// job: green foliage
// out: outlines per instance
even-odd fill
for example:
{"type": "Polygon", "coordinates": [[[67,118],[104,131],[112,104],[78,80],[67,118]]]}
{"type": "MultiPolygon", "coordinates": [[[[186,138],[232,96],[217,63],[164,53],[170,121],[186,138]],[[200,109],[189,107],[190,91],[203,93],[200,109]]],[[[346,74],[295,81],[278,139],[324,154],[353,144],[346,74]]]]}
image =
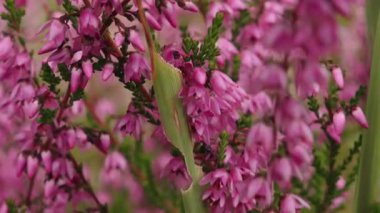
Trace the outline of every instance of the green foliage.
{"type": "Polygon", "coordinates": [[[362,145],[362,139],[363,139],[362,135],[360,135],[358,140],[355,141],[354,146],[350,149],[348,154],[345,159],[344,159],[342,163],[337,169],[337,173],[342,173],[353,160],[355,156],[359,154],[360,153],[360,149],[362,145]]]}
{"type": "Polygon", "coordinates": [[[217,152],[217,159],[218,165],[219,167],[223,167],[224,163],[224,160],[226,156],[226,148],[228,144],[228,141],[229,137],[228,133],[224,132],[219,135],[220,140],[217,152]]]}
{"type": "Polygon", "coordinates": [[[308,104],[307,102],[309,110],[313,112],[318,112],[318,111],[320,107],[318,100],[313,96],[310,96],[308,99],[308,104]]]}
{"type": "Polygon", "coordinates": [[[251,17],[250,12],[249,10],[242,10],[241,12],[240,10],[240,15],[238,19],[235,20],[233,28],[232,33],[234,40],[237,37],[240,32],[241,29],[252,21],[251,17]]]}
{"type": "Polygon", "coordinates": [[[192,39],[189,35],[185,34],[183,41],[183,49],[187,54],[191,54],[190,58],[186,58],[186,60],[190,60],[197,66],[203,65],[207,60],[211,64],[215,64],[215,59],[219,54],[219,50],[216,45],[216,43],[219,38],[221,32],[222,32],[223,19],[223,14],[218,13],[214,19],[211,26],[208,30],[208,32],[202,43],[199,48],[199,42],[192,39]]]}
{"type": "Polygon", "coordinates": [[[57,112],[57,110],[54,110],[41,108],[39,112],[40,116],[41,116],[38,121],[40,123],[46,124],[50,124],[54,122],[53,121],[57,112]]]}
{"type": "Polygon", "coordinates": [[[248,128],[252,126],[253,120],[251,119],[253,119],[251,114],[246,114],[242,115],[236,123],[237,124],[237,128],[239,129],[248,128]]]}
{"type": "Polygon", "coordinates": [[[375,32],[372,41],[372,60],[368,92],[368,96],[366,106],[366,114],[370,128],[363,134],[363,146],[360,159],[360,168],[358,185],[356,193],[356,212],[370,212],[370,207],[373,203],[378,201],[380,190],[380,172],[378,163],[380,162],[380,130],[379,132],[380,124],[380,99],[379,95],[380,87],[380,40],[380,17],[379,13],[380,9],[380,4],[378,0],[369,0],[368,6],[373,3],[372,7],[368,7],[367,14],[369,18],[368,23],[370,31],[375,32]]]}
{"type": "Polygon", "coordinates": [[[25,10],[22,8],[20,8],[16,7],[15,0],[5,0],[4,5],[6,12],[1,13],[1,18],[6,21],[7,21],[9,27],[14,30],[18,31],[20,30],[21,20],[22,18],[25,14],[25,10]]]}
{"type": "Polygon", "coordinates": [[[50,90],[56,93],[58,92],[56,86],[57,88],[57,84],[58,86],[61,80],[59,77],[55,76],[55,75],[53,71],[48,64],[43,64],[42,67],[42,72],[40,73],[40,77],[41,77],[43,81],[47,83],[50,90]]]}
{"type": "Polygon", "coordinates": [[[355,95],[350,101],[350,105],[351,107],[356,106],[359,104],[360,100],[362,100],[363,97],[366,93],[367,88],[364,86],[360,86],[360,87],[357,91],[355,95]]]}
{"type": "Polygon", "coordinates": [[[74,102],[83,98],[84,98],[85,94],[83,89],[78,89],[73,93],[72,94],[70,100],[70,105],[74,104],[72,103],[74,102]]]}
{"type": "Polygon", "coordinates": [[[232,77],[231,75],[232,80],[236,82],[238,80],[240,67],[241,65],[241,61],[239,56],[237,55],[235,55],[233,59],[232,72],[232,77]]]}
{"type": "Polygon", "coordinates": [[[119,149],[121,153],[125,156],[131,166],[131,171],[143,188],[146,197],[151,205],[166,210],[166,212],[173,212],[173,208],[179,208],[180,200],[178,194],[175,190],[170,188],[166,182],[161,182],[154,178],[153,171],[151,167],[152,163],[152,155],[149,153],[145,153],[143,149],[143,145],[142,141],[135,141],[127,139],[124,143],[122,143],[119,149]]]}
{"type": "Polygon", "coordinates": [[[19,212],[15,203],[13,200],[7,200],[6,204],[7,204],[8,209],[8,213],[17,213],[19,212]]]}
{"type": "Polygon", "coordinates": [[[62,5],[65,10],[69,16],[70,21],[73,23],[74,28],[77,28],[78,24],[78,21],[77,18],[73,15],[79,12],[79,10],[75,7],[72,5],[70,0],[64,0],[62,5]]]}
{"type": "Polygon", "coordinates": [[[67,66],[67,65],[63,63],[59,63],[61,64],[58,64],[58,69],[60,73],[62,80],[63,80],[67,82],[71,81],[70,80],[71,75],[70,71],[67,66]]]}

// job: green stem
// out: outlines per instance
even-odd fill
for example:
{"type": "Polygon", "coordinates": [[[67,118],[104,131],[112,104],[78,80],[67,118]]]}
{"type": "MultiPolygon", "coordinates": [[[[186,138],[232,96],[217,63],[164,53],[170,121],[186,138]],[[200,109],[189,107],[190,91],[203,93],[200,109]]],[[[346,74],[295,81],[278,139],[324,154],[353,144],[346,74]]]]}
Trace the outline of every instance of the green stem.
{"type": "MultiPolygon", "coordinates": [[[[359,178],[356,193],[356,212],[372,212],[372,208],[377,205],[380,197],[380,171],[379,167],[380,157],[380,98],[379,94],[380,88],[380,16],[373,13],[378,13],[378,8],[368,8],[367,12],[368,22],[369,32],[376,32],[373,37],[372,58],[371,72],[368,95],[367,106],[366,110],[370,128],[365,132],[364,136],[363,149],[361,154],[359,178]],[[373,23],[377,23],[376,27],[375,29],[373,23]]],[[[373,1],[368,1],[368,5],[374,6],[378,0],[373,1]]]]}

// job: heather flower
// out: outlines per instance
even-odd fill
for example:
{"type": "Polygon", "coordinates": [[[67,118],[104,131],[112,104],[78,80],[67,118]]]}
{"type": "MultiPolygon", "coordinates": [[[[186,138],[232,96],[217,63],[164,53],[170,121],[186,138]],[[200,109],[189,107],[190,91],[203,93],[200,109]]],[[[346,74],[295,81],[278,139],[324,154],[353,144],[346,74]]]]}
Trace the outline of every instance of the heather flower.
{"type": "Polygon", "coordinates": [[[134,53],[129,56],[128,61],[128,62],[124,64],[124,81],[127,82],[131,81],[140,82],[142,77],[148,78],[149,80],[150,76],[150,68],[146,60],[146,58],[142,55],[138,53],[134,53]]]}
{"type": "Polygon", "coordinates": [[[191,185],[192,181],[190,176],[187,170],[183,160],[179,157],[173,157],[166,165],[163,169],[161,175],[161,177],[165,177],[166,178],[176,187],[180,189],[185,190],[191,185]]]}
{"type": "Polygon", "coordinates": [[[281,158],[276,160],[270,165],[272,166],[270,175],[273,180],[279,183],[280,187],[284,188],[282,189],[290,188],[291,184],[292,172],[292,166],[290,161],[286,158],[281,158]]]}
{"type": "Polygon", "coordinates": [[[87,9],[82,10],[80,14],[79,21],[79,32],[84,35],[92,37],[95,37],[97,34],[98,36],[99,30],[100,22],[98,18],[93,10],[89,8],[85,8],[87,9]]]}
{"type": "Polygon", "coordinates": [[[333,78],[339,89],[343,89],[344,85],[344,81],[343,74],[341,68],[337,67],[332,70],[332,74],[333,78]]]}
{"type": "Polygon", "coordinates": [[[357,122],[364,128],[368,128],[369,126],[365,115],[363,111],[360,107],[359,108],[358,106],[354,108],[352,112],[352,115],[357,122]]]}
{"type": "Polygon", "coordinates": [[[142,133],[142,127],[144,120],[141,115],[137,115],[137,109],[131,104],[129,107],[127,112],[124,117],[121,118],[116,125],[116,129],[120,131],[123,135],[130,134],[137,138],[140,138],[142,133]]]}
{"type": "Polygon", "coordinates": [[[49,28],[49,32],[46,36],[47,43],[40,49],[38,53],[40,54],[44,54],[52,51],[58,48],[64,41],[66,36],[67,28],[67,27],[58,20],[53,20],[45,24],[41,29],[41,31],[46,29],[49,28]]]}
{"type": "Polygon", "coordinates": [[[135,48],[140,51],[144,52],[145,50],[145,48],[140,36],[137,31],[133,30],[132,30],[128,33],[130,33],[129,38],[129,40],[133,46],[135,48]]]}
{"type": "Polygon", "coordinates": [[[280,211],[282,213],[294,213],[304,208],[310,208],[309,204],[301,198],[295,195],[291,194],[287,194],[283,199],[281,202],[280,211]]]}

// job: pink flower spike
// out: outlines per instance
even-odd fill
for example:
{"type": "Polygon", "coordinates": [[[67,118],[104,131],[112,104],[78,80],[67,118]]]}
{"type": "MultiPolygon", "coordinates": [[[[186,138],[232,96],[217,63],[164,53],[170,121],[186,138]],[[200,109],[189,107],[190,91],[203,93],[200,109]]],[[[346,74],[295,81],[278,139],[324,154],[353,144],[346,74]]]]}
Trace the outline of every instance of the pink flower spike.
{"type": "Polygon", "coordinates": [[[107,64],[105,64],[102,71],[102,80],[106,81],[110,78],[113,73],[114,68],[113,64],[109,63],[107,64]]]}
{"type": "Polygon", "coordinates": [[[88,61],[82,62],[82,68],[84,72],[84,73],[88,79],[90,79],[93,73],[93,66],[91,61],[90,60],[86,60],[88,61]]]}
{"type": "Polygon", "coordinates": [[[29,156],[27,160],[27,173],[29,177],[30,178],[34,177],[36,174],[38,170],[38,165],[39,167],[38,163],[39,163],[37,158],[33,157],[34,156],[29,156]]]}
{"type": "Polygon", "coordinates": [[[145,50],[144,44],[143,43],[141,39],[141,36],[134,30],[132,30],[130,31],[129,40],[133,46],[133,47],[142,52],[146,51],[145,50]]]}
{"type": "Polygon", "coordinates": [[[368,128],[369,126],[365,115],[362,109],[358,106],[357,106],[353,109],[352,114],[352,115],[357,122],[364,128],[368,128]]]}
{"type": "Polygon", "coordinates": [[[340,109],[340,110],[337,111],[333,116],[333,123],[336,131],[338,135],[342,134],[343,130],[344,130],[346,121],[344,111],[340,109]]]}
{"type": "Polygon", "coordinates": [[[341,69],[342,68],[337,67],[332,70],[332,74],[333,78],[339,89],[343,89],[344,85],[344,80],[343,73],[341,69]]]}

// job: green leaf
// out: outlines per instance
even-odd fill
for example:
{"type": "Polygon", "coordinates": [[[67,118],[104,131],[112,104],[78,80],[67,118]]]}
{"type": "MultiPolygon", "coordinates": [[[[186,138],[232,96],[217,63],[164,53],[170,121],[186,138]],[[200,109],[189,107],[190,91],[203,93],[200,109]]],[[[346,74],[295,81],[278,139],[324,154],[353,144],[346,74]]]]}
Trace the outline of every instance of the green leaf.
{"type": "Polygon", "coordinates": [[[54,72],[53,71],[48,64],[43,64],[42,67],[42,71],[40,74],[40,78],[41,76],[42,80],[48,84],[50,90],[54,92],[57,92],[56,87],[60,82],[61,80],[59,77],[55,76],[54,72]]]}
{"type": "Polygon", "coordinates": [[[366,9],[366,14],[368,30],[368,34],[370,38],[370,40],[373,40],[374,37],[376,32],[376,27],[378,16],[380,9],[380,1],[378,0],[367,0],[366,9]]]}
{"type": "Polygon", "coordinates": [[[58,68],[61,76],[64,81],[69,82],[70,80],[71,75],[70,71],[66,65],[67,64],[61,63],[59,65],[58,63],[58,68]]]}
{"type": "Polygon", "coordinates": [[[15,0],[6,0],[4,4],[3,4],[6,11],[6,12],[1,13],[1,18],[6,21],[8,22],[8,26],[12,29],[18,31],[20,30],[21,20],[22,18],[25,14],[25,10],[22,8],[17,7],[15,3],[15,0]]]}
{"type": "Polygon", "coordinates": [[[70,104],[74,104],[72,103],[83,98],[85,94],[83,89],[77,89],[72,95],[70,100],[70,104]]]}
{"type": "Polygon", "coordinates": [[[365,133],[363,139],[363,146],[361,156],[359,179],[356,192],[356,212],[371,212],[370,209],[373,204],[378,201],[380,194],[380,171],[379,167],[380,157],[380,98],[379,94],[380,90],[380,17],[379,13],[380,5],[380,1],[376,0],[369,0],[368,5],[367,12],[369,29],[376,32],[373,38],[372,59],[371,72],[369,86],[368,97],[366,109],[369,124],[369,128],[365,133]],[[377,16],[377,20],[376,31],[375,29],[373,22],[377,16]]]}
{"type": "Polygon", "coordinates": [[[183,154],[187,168],[193,180],[193,184],[186,191],[182,191],[184,207],[187,213],[200,213],[204,211],[202,206],[201,197],[197,183],[200,175],[200,168],[194,163],[193,146],[186,117],[184,108],[179,97],[179,93],[182,87],[182,76],[180,71],[166,62],[156,53],[154,53],[154,59],[156,67],[155,71],[153,74],[153,84],[156,97],[162,125],[169,141],[183,154]]]}
{"type": "Polygon", "coordinates": [[[55,117],[57,110],[53,110],[41,108],[40,110],[40,114],[41,116],[38,121],[40,123],[49,124],[53,123],[53,120],[55,117]]]}

